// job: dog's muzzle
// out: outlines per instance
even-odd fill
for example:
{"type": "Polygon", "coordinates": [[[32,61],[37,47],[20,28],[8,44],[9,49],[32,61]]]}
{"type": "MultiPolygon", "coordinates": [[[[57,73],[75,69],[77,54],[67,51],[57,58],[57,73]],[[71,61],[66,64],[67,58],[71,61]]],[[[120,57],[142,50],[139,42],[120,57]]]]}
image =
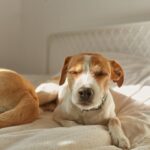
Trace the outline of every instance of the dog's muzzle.
{"type": "Polygon", "coordinates": [[[90,103],[92,101],[94,94],[94,92],[92,88],[83,87],[79,89],[78,93],[80,102],[84,104],[90,103]]]}

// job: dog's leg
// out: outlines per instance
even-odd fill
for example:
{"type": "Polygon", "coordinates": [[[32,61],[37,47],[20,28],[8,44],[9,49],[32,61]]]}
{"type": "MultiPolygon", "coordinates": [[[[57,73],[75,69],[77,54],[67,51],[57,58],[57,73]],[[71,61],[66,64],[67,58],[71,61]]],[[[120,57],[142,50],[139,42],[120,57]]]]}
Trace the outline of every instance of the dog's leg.
{"type": "Polygon", "coordinates": [[[42,110],[48,111],[52,111],[52,113],[55,109],[57,105],[58,100],[57,97],[58,97],[59,85],[54,83],[44,83],[40,85],[36,88],[36,92],[39,99],[39,103],[41,108],[42,108],[42,110]]]}
{"type": "Polygon", "coordinates": [[[37,95],[39,99],[40,106],[45,104],[50,103],[56,100],[57,99],[57,95],[59,94],[55,93],[51,93],[53,92],[49,93],[48,93],[41,91],[42,92],[37,92],[37,95]]]}
{"type": "Polygon", "coordinates": [[[39,104],[38,99],[35,98],[37,97],[34,97],[28,92],[23,95],[23,96],[20,100],[20,101],[17,105],[17,106],[10,110],[6,111],[5,112],[0,114],[0,128],[9,126],[13,125],[17,125],[25,123],[27,123],[31,122],[37,118],[38,118],[39,114],[39,104]]]}
{"type": "Polygon", "coordinates": [[[120,120],[116,117],[115,118],[111,118],[108,125],[109,131],[111,135],[113,144],[121,148],[125,149],[129,149],[130,147],[130,143],[128,139],[125,135],[122,129],[120,120]]]}
{"type": "Polygon", "coordinates": [[[54,83],[44,83],[40,85],[36,88],[36,92],[38,96],[40,105],[46,104],[46,103],[54,101],[56,99],[57,99],[58,94],[59,90],[59,85],[54,83]]]}
{"type": "Polygon", "coordinates": [[[56,107],[58,102],[57,95],[56,93],[50,93],[42,92],[38,92],[37,95],[39,99],[40,107],[41,108],[43,108],[41,109],[45,111],[49,111],[53,112],[54,111],[56,107]]]}

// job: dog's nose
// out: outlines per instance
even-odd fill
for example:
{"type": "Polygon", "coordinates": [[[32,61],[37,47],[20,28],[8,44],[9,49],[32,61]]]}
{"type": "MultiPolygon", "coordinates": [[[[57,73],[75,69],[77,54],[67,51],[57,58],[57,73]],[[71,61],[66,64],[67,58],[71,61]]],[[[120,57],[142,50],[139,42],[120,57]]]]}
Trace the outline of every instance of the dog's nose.
{"type": "Polygon", "coordinates": [[[79,93],[80,100],[85,101],[90,101],[92,98],[94,94],[94,92],[92,88],[87,88],[83,87],[85,88],[80,88],[78,93],[79,93]]]}

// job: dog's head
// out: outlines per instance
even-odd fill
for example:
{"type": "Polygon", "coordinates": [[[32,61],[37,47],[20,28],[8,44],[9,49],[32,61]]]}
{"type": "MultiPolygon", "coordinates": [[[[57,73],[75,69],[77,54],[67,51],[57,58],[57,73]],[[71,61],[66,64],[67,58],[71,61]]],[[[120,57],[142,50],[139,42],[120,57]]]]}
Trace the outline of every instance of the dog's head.
{"type": "Polygon", "coordinates": [[[86,110],[97,108],[102,102],[104,95],[108,93],[107,92],[109,88],[109,81],[111,80],[115,82],[116,82],[119,87],[123,84],[124,79],[124,75],[123,70],[119,64],[115,61],[111,60],[109,60],[101,55],[96,53],[83,53],[76,55],[67,57],[65,60],[64,65],[62,69],[60,81],[60,85],[62,85],[67,79],[68,84],[71,94],[71,100],[73,104],[74,104],[81,109],[86,110]]]}

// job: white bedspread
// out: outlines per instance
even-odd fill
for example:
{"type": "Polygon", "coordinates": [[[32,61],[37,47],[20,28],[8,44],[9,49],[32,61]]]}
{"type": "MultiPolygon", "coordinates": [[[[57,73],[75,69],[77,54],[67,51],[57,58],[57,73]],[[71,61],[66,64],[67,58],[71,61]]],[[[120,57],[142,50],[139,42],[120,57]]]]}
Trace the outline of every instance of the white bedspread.
{"type": "MultiPolygon", "coordinates": [[[[0,150],[89,150],[115,150],[120,149],[110,144],[111,140],[108,131],[106,127],[98,125],[88,126],[79,126],[67,128],[63,127],[59,127],[56,123],[51,120],[52,113],[48,112],[42,112],[41,117],[34,122],[29,124],[11,127],[0,129],[0,150]]],[[[137,150],[150,150],[150,108],[148,104],[150,104],[150,61],[142,58],[138,57],[129,56],[125,54],[114,54],[109,53],[108,55],[113,58],[114,57],[118,59],[121,63],[126,73],[124,86],[121,88],[113,87],[114,90],[127,96],[125,96],[118,94],[114,94],[115,100],[117,103],[117,111],[119,116],[122,123],[122,126],[132,145],[132,149],[137,150]]],[[[39,81],[47,80],[50,76],[44,76],[44,78],[39,78],[35,76],[27,76],[30,80],[41,82],[39,81]]]]}

